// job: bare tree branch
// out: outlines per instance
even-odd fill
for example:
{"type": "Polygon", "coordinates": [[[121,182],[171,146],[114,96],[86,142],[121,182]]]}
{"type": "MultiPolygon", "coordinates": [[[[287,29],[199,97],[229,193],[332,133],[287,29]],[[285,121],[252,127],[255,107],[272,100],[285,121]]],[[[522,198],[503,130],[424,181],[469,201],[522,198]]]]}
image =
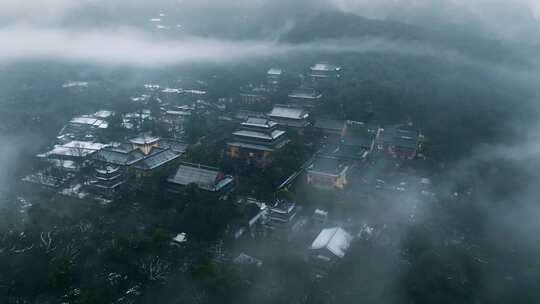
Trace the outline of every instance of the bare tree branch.
{"type": "Polygon", "coordinates": [[[52,232],[50,231],[45,234],[44,232],[41,232],[40,237],[41,241],[41,245],[45,248],[45,252],[48,253],[49,253],[55,250],[57,246],[53,246],[53,240],[51,236],[52,232]]]}
{"type": "Polygon", "coordinates": [[[158,256],[152,256],[154,257],[149,257],[145,259],[141,260],[139,267],[148,278],[149,280],[153,281],[164,280],[170,268],[170,264],[161,260],[158,256]]]}

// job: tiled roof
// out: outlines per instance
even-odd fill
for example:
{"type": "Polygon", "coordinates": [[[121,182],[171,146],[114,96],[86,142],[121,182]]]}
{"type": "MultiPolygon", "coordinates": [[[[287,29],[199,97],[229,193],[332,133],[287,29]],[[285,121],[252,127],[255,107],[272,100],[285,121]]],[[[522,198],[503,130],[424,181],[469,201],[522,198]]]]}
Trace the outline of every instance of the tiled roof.
{"type": "Polygon", "coordinates": [[[321,156],[317,156],[314,161],[312,165],[309,168],[310,171],[314,171],[329,174],[339,174],[342,169],[342,167],[338,158],[334,157],[321,156]]]}
{"type": "Polygon", "coordinates": [[[289,94],[290,99],[291,98],[311,99],[318,99],[322,97],[322,94],[311,88],[298,88],[294,90],[289,94]]]}
{"type": "Polygon", "coordinates": [[[390,143],[398,147],[411,148],[417,148],[418,144],[419,136],[419,132],[415,130],[408,128],[404,126],[393,126],[391,127],[385,128],[383,135],[383,140],[386,144],[390,143]]]}
{"type": "Polygon", "coordinates": [[[149,144],[153,144],[159,141],[160,138],[158,137],[146,135],[142,135],[135,138],[129,140],[131,143],[139,145],[149,144]]]}
{"type": "Polygon", "coordinates": [[[279,106],[275,106],[269,114],[270,117],[280,118],[293,119],[302,120],[300,119],[305,119],[310,116],[309,115],[304,109],[295,107],[279,106]]]}
{"type": "Polygon", "coordinates": [[[316,128],[333,130],[337,131],[341,131],[344,127],[345,125],[345,121],[340,120],[328,119],[316,119],[314,127],[316,128]]]}
{"type": "Polygon", "coordinates": [[[137,149],[129,151],[129,152],[111,149],[101,149],[94,157],[94,159],[102,161],[107,163],[124,166],[133,164],[139,161],[145,157],[141,151],[137,149]]]}
{"type": "Polygon", "coordinates": [[[182,155],[169,149],[165,149],[167,150],[163,150],[153,153],[135,164],[134,167],[141,170],[151,170],[161,166],[167,163],[176,159],[182,155]]]}
{"type": "Polygon", "coordinates": [[[168,179],[169,182],[180,185],[185,186],[192,184],[196,184],[200,188],[204,190],[213,191],[217,191],[229,184],[233,181],[232,177],[228,176],[224,176],[222,180],[218,180],[220,173],[218,169],[214,168],[192,165],[181,165],[178,169],[175,175],[168,179]]]}
{"type": "Polygon", "coordinates": [[[275,150],[273,149],[275,148],[267,146],[241,142],[230,142],[226,144],[229,146],[255,150],[266,151],[271,152],[275,150]]]}
{"type": "Polygon", "coordinates": [[[107,128],[109,124],[105,121],[91,116],[79,116],[81,117],[76,117],[71,120],[70,122],[71,124],[75,124],[86,125],[99,128],[107,128]]]}
{"type": "Polygon", "coordinates": [[[246,122],[242,123],[243,126],[250,127],[271,128],[277,125],[277,123],[268,119],[264,118],[253,117],[249,117],[246,122]]]}
{"type": "Polygon", "coordinates": [[[267,140],[273,140],[277,139],[285,134],[285,131],[277,130],[275,130],[270,133],[259,132],[247,130],[240,130],[233,133],[234,136],[244,137],[251,138],[267,140]]]}

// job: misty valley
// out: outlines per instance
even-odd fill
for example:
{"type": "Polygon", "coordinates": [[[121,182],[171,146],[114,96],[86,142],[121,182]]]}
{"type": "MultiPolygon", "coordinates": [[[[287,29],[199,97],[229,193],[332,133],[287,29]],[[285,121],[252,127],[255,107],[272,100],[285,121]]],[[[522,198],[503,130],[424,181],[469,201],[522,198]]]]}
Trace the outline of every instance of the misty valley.
{"type": "Polygon", "coordinates": [[[539,173],[540,153],[538,129],[540,81],[536,17],[540,9],[533,1],[521,1],[511,9],[499,0],[491,10],[486,3],[414,1],[284,1],[160,0],[150,4],[143,1],[31,1],[25,4],[0,3],[0,150],[0,303],[83,303],[540,303],[539,173]]]}

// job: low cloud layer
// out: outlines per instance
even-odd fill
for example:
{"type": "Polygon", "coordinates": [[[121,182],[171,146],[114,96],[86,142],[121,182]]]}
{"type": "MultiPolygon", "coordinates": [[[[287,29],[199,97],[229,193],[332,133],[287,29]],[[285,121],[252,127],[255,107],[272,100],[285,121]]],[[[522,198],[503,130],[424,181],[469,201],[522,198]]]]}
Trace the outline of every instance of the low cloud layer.
{"type": "Polygon", "coordinates": [[[14,27],[0,29],[0,40],[3,46],[0,50],[0,63],[8,63],[29,60],[47,60],[80,63],[103,64],[117,66],[127,65],[147,67],[172,64],[199,63],[216,63],[231,62],[250,58],[281,55],[307,51],[326,52],[355,52],[359,53],[374,52],[395,52],[403,54],[425,56],[436,56],[442,59],[467,61],[462,55],[452,50],[438,50],[431,47],[396,41],[391,41],[375,38],[368,38],[354,41],[340,40],[299,44],[285,44],[267,40],[257,41],[237,41],[213,39],[196,37],[185,37],[175,40],[166,40],[154,39],[149,35],[133,30],[120,30],[105,32],[89,32],[71,31],[60,29],[38,29],[31,27],[14,27]]]}
{"type": "Polygon", "coordinates": [[[179,39],[159,40],[154,39],[155,31],[144,33],[131,27],[127,29],[121,19],[139,20],[143,29],[150,17],[156,17],[161,10],[175,22],[187,21],[173,14],[192,15],[190,20],[210,20],[235,16],[263,16],[267,18],[272,15],[301,13],[308,8],[316,11],[339,10],[368,17],[397,20],[420,24],[429,24],[437,20],[447,24],[467,25],[482,30],[499,34],[503,38],[524,40],[540,28],[540,0],[517,0],[510,3],[502,0],[481,0],[472,2],[461,0],[383,0],[374,2],[366,0],[261,0],[256,1],[238,0],[158,0],[154,1],[126,0],[107,1],[103,0],[30,0],[26,1],[6,0],[0,6],[0,63],[37,59],[103,64],[149,66],[163,64],[176,64],[190,62],[221,62],[256,56],[278,55],[282,53],[307,49],[324,51],[349,50],[360,52],[369,51],[398,51],[408,53],[442,53],[437,56],[456,56],[453,50],[434,50],[422,45],[413,45],[397,41],[363,40],[352,46],[339,44],[331,46],[327,43],[315,43],[291,46],[268,41],[268,37],[261,37],[259,41],[233,41],[195,37],[183,37],[179,39]],[[69,26],[76,16],[87,18],[85,26],[69,26]],[[103,16],[107,16],[108,24],[101,24],[103,16]],[[110,24],[118,16],[118,24],[110,24]],[[107,29],[96,32],[96,28],[107,29]]]}
{"type": "Polygon", "coordinates": [[[0,29],[0,40],[4,46],[0,51],[0,62],[10,62],[24,60],[52,60],[101,64],[147,66],[162,64],[172,64],[203,61],[208,62],[217,62],[257,55],[267,55],[279,51],[271,42],[229,42],[211,39],[202,39],[194,37],[187,37],[181,40],[169,42],[155,40],[139,32],[130,30],[122,30],[105,33],[101,32],[89,32],[71,31],[60,29],[43,29],[15,27],[0,29]]]}
{"type": "Polygon", "coordinates": [[[507,38],[531,35],[540,28],[540,0],[515,0],[511,1],[497,0],[380,0],[376,1],[366,0],[258,0],[254,1],[242,0],[157,0],[153,1],[131,0],[115,0],[111,1],[99,0],[29,0],[25,1],[7,0],[0,3],[0,24],[7,23],[56,24],[76,13],[85,14],[89,11],[101,11],[96,16],[95,24],[100,23],[99,16],[110,13],[120,18],[138,12],[151,14],[161,10],[170,10],[183,11],[209,19],[227,17],[222,14],[241,15],[276,15],[301,13],[307,10],[328,10],[335,9],[367,17],[399,20],[414,23],[432,24],[439,21],[452,24],[473,26],[486,31],[500,34],[507,38]]]}

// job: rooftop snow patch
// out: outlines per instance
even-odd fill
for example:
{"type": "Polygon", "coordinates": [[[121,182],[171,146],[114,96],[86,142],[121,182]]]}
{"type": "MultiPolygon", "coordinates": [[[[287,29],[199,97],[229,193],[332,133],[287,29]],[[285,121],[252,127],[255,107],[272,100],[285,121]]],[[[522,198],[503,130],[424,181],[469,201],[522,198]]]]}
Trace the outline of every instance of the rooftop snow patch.
{"type": "Polygon", "coordinates": [[[64,83],[62,86],[62,88],[82,87],[86,87],[90,84],[87,82],[67,82],[69,83],[64,83]]]}
{"type": "Polygon", "coordinates": [[[94,113],[94,116],[97,118],[103,119],[111,117],[114,113],[113,111],[105,110],[101,110],[94,113]]]}
{"type": "Polygon", "coordinates": [[[340,71],[341,69],[341,67],[332,64],[324,63],[318,63],[311,67],[312,72],[313,71],[319,71],[323,72],[336,71],[340,71]]]}
{"type": "Polygon", "coordinates": [[[138,145],[144,145],[153,144],[157,143],[160,139],[159,137],[145,135],[141,135],[141,136],[128,140],[130,141],[130,143],[138,145]]]}
{"type": "Polygon", "coordinates": [[[107,146],[107,145],[99,143],[79,141],[72,141],[62,145],[57,145],[50,151],[40,155],[38,155],[42,157],[46,157],[54,155],[59,156],[65,156],[84,157],[97,151],[98,151],[107,146]]]}
{"type": "Polygon", "coordinates": [[[268,72],[268,75],[275,75],[277,76],[282,74],[282,70],[280,69],[275,68],[271,68],[268,72]]]}
{"type": "Polygon", "coordinates": [[[350,234],[341,228],[337,227],[322,230],[321,232],[314,241],[309,249],[316,250],[327,248],[331,253],[340,258],[344,257],[348,248],[350,247],[350,244],[353,238],[350,234]]]}
{"type": "Polygon", "coordinates": [[[81,117],[76,117],[71,120],[70,123],[75,124],[86,125],[90,126],[105,129],[103,128],[108,128],[108,123],[105,121],[92,116],[79,116],[81,117]]]}
{"type": "Polygon", "coordinates": [[[250,126],[254,127],[271,128],[277,125],[277,123],[275,122],[264,118],[250,117],[246,122],[242,123],[243,126],[250,127],[250,126]]]}
{"type": "Polygon", "coordinates": [[[295,119],[305,119],[310,116],[309,115],[304,109],[300,108],[289,107],[283,106],[275,106],[269,114],[270,117],[280,118],[295,119]]]}

